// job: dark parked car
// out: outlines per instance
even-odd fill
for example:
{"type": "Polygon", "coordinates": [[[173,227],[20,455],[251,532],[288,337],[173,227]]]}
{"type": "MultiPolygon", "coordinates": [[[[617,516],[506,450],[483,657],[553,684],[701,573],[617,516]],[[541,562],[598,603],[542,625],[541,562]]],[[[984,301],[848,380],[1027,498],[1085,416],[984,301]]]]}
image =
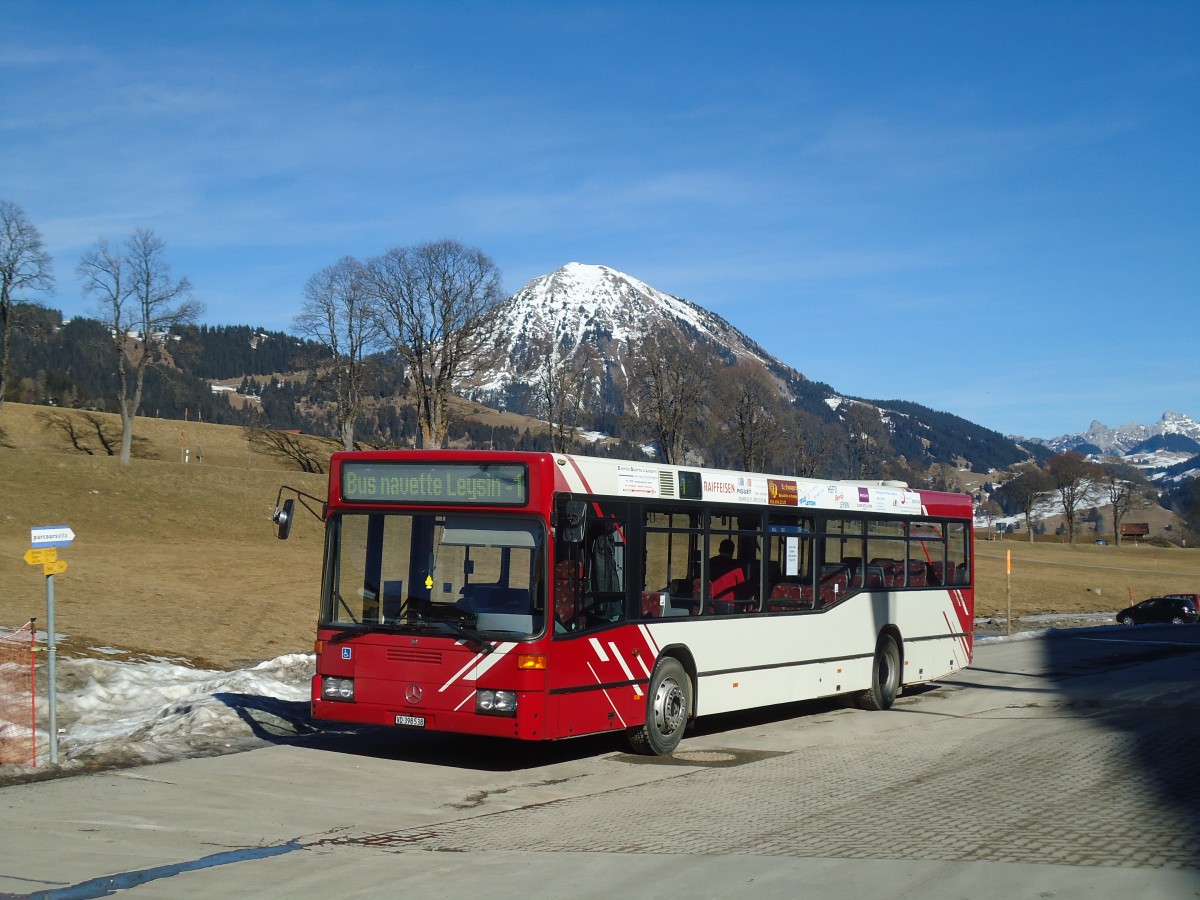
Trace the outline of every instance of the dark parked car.
{"type": "Polygon", "coordinates": [[[1177,596],[1152,597],[1116,613],[1117,622],[1128,625],[1158,622],[1179,624],[1196,622],[1199,617],[1196,602],[1188,596],[1177,596]]]}

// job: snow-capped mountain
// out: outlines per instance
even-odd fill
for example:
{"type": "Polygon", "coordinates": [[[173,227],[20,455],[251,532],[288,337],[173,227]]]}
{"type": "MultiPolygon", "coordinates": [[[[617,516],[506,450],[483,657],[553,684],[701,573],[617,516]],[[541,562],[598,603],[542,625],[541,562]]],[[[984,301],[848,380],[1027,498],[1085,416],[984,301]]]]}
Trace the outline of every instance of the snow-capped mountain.
{"type": "Polygon", "coordinates": [[[1132,423],[1114,429],[1094,420],[1085,432],[1065,435],[1050,440],[1031,439],[1057,452],[1081,448],[1089,450],[1095,448],[1107,455],[1125,455],[1152,438],[1180,435],[1200,443],[1200,423],[1186,415],[1167,411],[1157,423],[1148,426],[1132,423]]]}
{"type": "Polygon", "coordinates": [[[1028,443],[1039,444],[1056,453],[1072,450],[1082,452],[1098,462],[1112,461],[1114,457],[1140,469],[1147,478],[1163,486],[1184,483],[1200,475],[1200,423],[1187,415],[1166,411],[1157,423],[1150,425],[1130,424],[1111,429],[1095,419],[1085,432],[1064,435],[1050,440],[1036,438],[1028,439],[1028,443]]]}
{"type": "Polygon", "coordinates": [[[571,263],[549,274],[534,279],[493,311],[488,327],[497,342],[496,364],[490,371],[480,372],[461,390],[473,399],[516,412],[537,414],[537,384],[550,347],[570,359],[586,345],[601,362],[605,375],[599,394],[585,412],[596,428],[618,424],[624,411],[624,393],[631,356],[641,347],[646,335],[674,328],[705,346],[703,352],[727,364],[755,361],[764,366],[777,382],[781,397],[823,422],[844,421],[853,401],[874,408],[891,434],[894,452],[916,465],[966,462],[983,470],[1003,468],[1030,456],[1008,438],[955,416],[899,400],[884,403],[842,396],[828,385],[811,379],[777,359],[726,320],[686,299],[660,291],[634,277],[605,266],[571,263]]]}
{"type": "Polygon", "coordinates": [[[646,335],[672,325],[730,355],[756,360],[787,383],[804,376],[779,362],[724,319],[687,300],[660,291],[635,278],[605,266],[572,262],[549,274],[535,278],[497,309],[491,327],[508,341],[502,365],[485,381],[474,387],[473,394],[482,397],[498,395],[515,382],[525,381],[541,362],[542,347],[549,345],[572,351],[582,345],[590,345],[604,362],[611,380],[623,383],[628,354],[646,335]]]}

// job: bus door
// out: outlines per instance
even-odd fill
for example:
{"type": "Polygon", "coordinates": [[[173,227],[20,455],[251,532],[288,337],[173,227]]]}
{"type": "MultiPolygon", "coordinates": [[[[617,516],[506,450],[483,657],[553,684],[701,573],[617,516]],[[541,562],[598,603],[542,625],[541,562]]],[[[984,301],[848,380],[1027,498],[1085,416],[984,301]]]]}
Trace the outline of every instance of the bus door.
{"type": "Polygon", "coordinates": [[[599,504],[590,505],[582,516],[567,512],[566,503],[583,504],[583,501],[562,500],[559,506],[558,520],[560,525],[556,542],[556,557],[554,575],[556,633],[561,634],[590,630],[622,621],[626,618],[626,572],[627,560],[626,521],[622,509],[602,509],[599,504]]]}

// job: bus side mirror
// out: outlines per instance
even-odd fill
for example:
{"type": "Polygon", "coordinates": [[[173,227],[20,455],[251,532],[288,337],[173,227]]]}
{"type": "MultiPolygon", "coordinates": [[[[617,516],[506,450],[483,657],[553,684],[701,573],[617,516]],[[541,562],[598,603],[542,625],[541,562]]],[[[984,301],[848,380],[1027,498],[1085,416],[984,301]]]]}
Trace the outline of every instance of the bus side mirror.
{"type": "Polygon", "coordinates": [[[582,543],[584,536],[587,504],[583,501],[573,500],[565,503],[565,521],[561,530],[562,541],[573,543],[582,543]]]}
{"type": "Polygon", "coordinates": [[[285,540],[288,538],[294,516],[294,507],[295,503],[294,499],[290,498],[283,501],[282,505],[276,508],[272,517],[276,527],[276,532],[278,539],[285,540]]]}

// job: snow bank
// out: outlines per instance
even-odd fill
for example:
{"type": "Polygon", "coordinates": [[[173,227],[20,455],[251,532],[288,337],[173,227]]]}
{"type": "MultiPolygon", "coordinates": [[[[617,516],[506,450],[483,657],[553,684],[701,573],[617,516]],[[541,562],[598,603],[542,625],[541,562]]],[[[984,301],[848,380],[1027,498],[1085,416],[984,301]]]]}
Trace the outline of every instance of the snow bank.
{"type": "MultiPolygon", "coordinates": [[[[300,736],[313,730],[308,718],[309,682],[315,666],[312,654],[289,654],[244,670],[228,671],[196,669],[166,661],[135,662],[87,658],[62,660],[58,665],[58,769],[66,773],[113,765],[145,763],[246,749],[264,741],[300,736]]],[[[40,682],[37,699],[37,767],[0,764],[0,780],[16,780],[49,769],[48,692],[40,682]]]]}

